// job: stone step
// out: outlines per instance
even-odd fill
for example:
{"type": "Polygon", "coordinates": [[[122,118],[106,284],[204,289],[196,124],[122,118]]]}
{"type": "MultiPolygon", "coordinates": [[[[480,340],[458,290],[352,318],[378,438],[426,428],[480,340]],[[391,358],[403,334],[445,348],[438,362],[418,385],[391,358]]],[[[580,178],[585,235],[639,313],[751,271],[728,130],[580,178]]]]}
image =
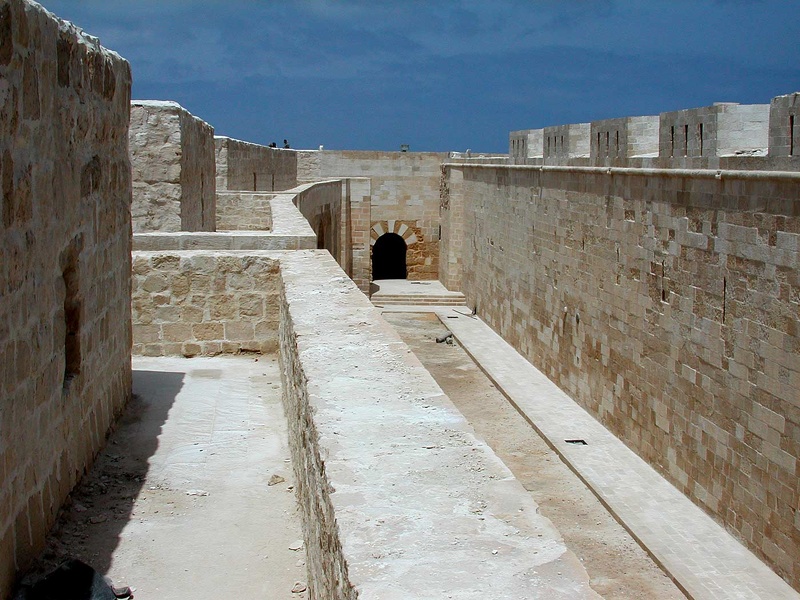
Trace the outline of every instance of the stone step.
{"type": "Polygon", "coordinates": [[[429,299],[436,300],[447,300],[464,301],[465,297],[461,294],[436,295],[432,294],[394,295],[373,294],[371,298],[374,300],[388,300],[386,301],[395,300],[429,299]]]}
{"type": "Polygon", "coordinates": [[[419,305],[442,306],[465,306],[465,299],[463,295],[459,296],[452,295],[450,296],[427,296],[419,295],[397,296],[379,296],[373,295],[371,299],[374,305],[419,305]]]}

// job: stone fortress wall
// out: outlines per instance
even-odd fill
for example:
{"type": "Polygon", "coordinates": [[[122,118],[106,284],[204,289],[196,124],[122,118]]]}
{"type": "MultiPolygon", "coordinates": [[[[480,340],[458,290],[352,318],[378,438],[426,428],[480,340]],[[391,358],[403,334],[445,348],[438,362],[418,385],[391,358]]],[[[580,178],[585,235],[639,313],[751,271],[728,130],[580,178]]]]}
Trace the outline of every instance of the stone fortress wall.
{"type": "Polygon", "coordinates": [[[217,191],[248,191],[269,192],[286,190],[296,187],[298,180],[297,153],[292,150],[280,148],[272,148],[226,137],[215,137],[216,181],[217,191]]]}
{"type": "Polygon", "coordinates": [[[485,597],[530,597],[541,591],[556,593],[551,584],[531,575],[532,567],[563,574],[555,586],[578,597],[593,597],[586,572],[539,511],[529,495],[481,440],[346,274],[348,269],[368,284],[368,272],[358,275],[359,264],[364,266],[369,237],[370,179],[350,178],[310,182],[270,196],[270,231],[137,233],[133,262],[134,351],[151,355],[279,352],[299,503],[302,511],[310,596],[314,598],[379,598],[391,593],[409,597],[468,593],[485,597]],[[306,226],[294,230],[298,237],[330,250],[264,251],[256,247],[284,231],[290,239],[288,220],[299,218],[306,226]],[[380,532],[394,555],[415,555],[415,567],[374,552],[374,510],[392,503],[391,515],[382,510],[380,532]],[[476,575],[473,581],[439,567],[443,547],[452,561],[476,575]],[[433,462],[438,467],[408,474],[408,463],[433,462]],[[350,459],[366,444],[375,449],[368,461],[350,459]],[[471,532],[469,544],[451,545],[466,532],[471,532]],[[487,561],[498,547],[502,548],[502,557],[487,561]],[[423,498],[412,491],[421,487],[429,491],[423,498]],[[464,511],[465,501],[480,508],[464,511]],[[544,534],[549,540],[545,549],[539,542],[544,534]],[[408,519],[411,514],[423,514],[425,519],[408,519]]]}
{"type": "Polygon", "coordinates": [[[216,231],[235,231],[239,230],[262,231],[269,231],[272,227],[271,203],[276,194],[272,193],[242,191],[218,191],[216,206],[216,231]]]}
{"type": "Polygon", "coordinates": [[[520,575],[535,565],[564,574],[577,598],[590,595],[584,570],[560,541],[534,557],[533,533],[551,529],[528,495],[463,419],[360,291],[369,288],[369,245],[380,232],[397,232],[413,242],[411,278],[439,277],[450,289],[462,289],[477,313],[599,419],[798,588],[798,486],[800,317],[797,94],[776,98],[768,109],[727,106],[511,133],[511,165],[433,153],[285,151],[218,142],[216,161],[207,159],[211,128],[186,112],[178,126],[166,114],[181,107],[137,103],[154,111],[155,147],[170,146],[173,162],[161,175],[139,177],[181,188],[134,236],[131,260],[131,174],[128,148],[130,73],[125,61],[28,0],[0,0],[0,246],[6,258],[0,266],[0,471],[6,484],[0,491],[0,597],[8,596],[13,575],[34,556],[60,504],[91,460],[130,392],[130,351],[151,355],[279,352],[309,564],[309,588],[322,598],[380,597],[401,587],[405,597],[456,592],[483,581],[485,597],[531,597],[537,584],[520,575]],[[221,186],[229,231],[217,232],[217,214],[207,195],[217,167],[237,174],[221,186]],[[279,192],[243,189],[252,173],[286,173],[279,192]],[[414,566],[374,553],[375,534],[395,554],[414,553],[414,566]],[[444,553],[473,575],[469,580],[441,566],[444,553]],[[375,530],[374,507],[390,505],[394,512],[375,530]],[[674,151],[672,133],[688,127],[683,153],[674,151]],[[377,462],[350,460],[367,442],[377,462]],[[256,167],[265,155],[297,163],[256,167]],[[452,547],[451,540],[467,531],[471,543],[452,547]],[[481,503],[481,511],[464,511],[464,500],[481,503]],[[431,465],[409,477],[408,463],[431,465]],[[499,543],[504,553],[495,561],[485,559],[499,543]],[[411,514],[425,514],[417,532],[411,514]],[[515,505],[513,528],[506,519],[515,505]]]}
{"type": "Polygon", "coordinates": [[[447,160],[448,153],[414,152],[341,151],[324,150],[320,151],[298,151],[298,181],[315,181],[332,177],[368,177],[371,182],[371,245],[383,233],[397,233],[403,237],[408,247],[407,254],[408,278],[414,280],[437,279],[439,266],[439,187],[441,175],[441,164],[447,160]]]}
{"type": "Polygon", "coordinates": [[[131,170],[128,155],[131,74],[127,61],[100,46],[98,41],[52,15],[37,4],[21,0],[0,0],[0,279],[0,537],[0,598],[9,597],[15,572],[26,567],[38,553],[61,505],[100,449],[107,433],[128,399],[131,390],[130,249],[131,170]]]}
{"type": "Polygon", "coordinates": [[[800,125],[797,120],[800,116],[800,94],[794,93],[773,98],[770,105],[768,134],[769,140],[769,155],[773,157],[789,157],[798,155],[800,151],[800,125]]]}
{"type": "Polygon", "coordinates": [[[734,103],[718,103],[711,106],[665,113],[660,116],[659,149],[659,157],[698,157],[709,156],[756,155],[765,153],[768,145],[769,105],[742,105],[734,103]]]}
{"type": "Polygon", "coordinates": [[[214,231],[216,198],[215,165],[213,127],[191,114],[175,102],[136,101],[131,104],[130,152],[133,175],[133,228],[135,232],[152,231],[214,231]]]}
{"type": "Polygon", "coordinates": [[[532,139],[528,131],[511,132],[512,166],[449,165],[442,200],[442,281],[451,289],[463,290],[471,307],[543,372],[797,588],[800,584],[800,401],[800,160],[793,127],[799,93],[774,99],[770,109],[724,104],[660,115],[657,129],[652,117],[640,122],[637,144],[631,144],[631,119],[543,129],[543,156],[518,142],[532,139]],[[616,151],[617,131],[621,140],[619,156],[616,151]]]}
{"type": "Polygon", "coordinates": [[[656,156],[658,152],[658,135],[660,118],[656,116],[645,116],[641,117],[631,117],[616,119],[611,119],[590,123],[590,138],[591,152],[595,163],[613,162],[615,160],[622,160],[634,156],[656,156]]]}

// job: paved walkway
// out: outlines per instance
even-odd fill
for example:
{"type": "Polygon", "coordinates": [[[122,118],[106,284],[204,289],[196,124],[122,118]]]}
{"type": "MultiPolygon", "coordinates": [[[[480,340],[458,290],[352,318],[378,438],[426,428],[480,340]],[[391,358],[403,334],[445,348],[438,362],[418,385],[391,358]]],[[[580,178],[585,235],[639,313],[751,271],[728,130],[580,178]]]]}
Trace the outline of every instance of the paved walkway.
{"type": "Polygon", "coordinates": [[[447,290],[442,283],[437,280],[414,281],[405,279],[387,279],[373,281],[373,294],[384,295],[430,295],[449,296],[463,298],[463,294],[447,290]]]}
{"type": "MultiPolygon", "coordinates": [[[[121,448],[147,465],[140,490],[116,533],[109,560],[97,557],[100,566],[109,561],[108,575],[118,584],[134,586],[137,600],[219,599],[226,598],[302,598],[306,595],[291,593],[295,581],[305,581],[304,552],[290,549],[303,536],[291,486],[293,478],[287,442],[287,426],[282,410],[279,366],[275,356],[259,356],[257,362],[253,357],[177,358],[133,357],[134,391],[137,396],[106,451],[121,448]],[[269,483],[274,474],[286,479],[275,485],[269,483]]],[[[89,548],[104,545],[105,539],[90,540],[89,548]]],[[[94,526],[89,535],[103,536],[101,526],[94,526]]]]}
{"type": "MultiPolygon", "coordinates": [[[[762,600],[799,599],[800,595],[701,510],[629,449],[534,367],[482,321],[469,315],[467,310],[442,307],[435,312],[475,361],[531,424],[676,582],[689,597],[698,600],[762,600]],[[567,444],[566,439],[584,439],[588,445],[567,444]]],[[[421,307],[396,307],[392,311],[420,311],[421,307]]]]}

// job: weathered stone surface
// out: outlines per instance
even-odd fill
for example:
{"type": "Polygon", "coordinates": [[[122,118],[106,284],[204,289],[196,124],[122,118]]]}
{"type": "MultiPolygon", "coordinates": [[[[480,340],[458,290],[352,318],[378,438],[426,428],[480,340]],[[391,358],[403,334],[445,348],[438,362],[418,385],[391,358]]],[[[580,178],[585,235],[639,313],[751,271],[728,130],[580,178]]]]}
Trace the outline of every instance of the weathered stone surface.
{"type": "Polygon", "coordinates": [[[469,599],[500,598],[597,598],[578,559],[568,551],[550,522],[540,515],[530,496],[474,431],[392,329],[327,254],[294,251],[281,256],[280,345],[284,395],[298,496],[302,511],[310,599],[437,598],[469,599]]]}
{"type": "Polygon", "coordinates": [[[800,92],[774,97],[770,103],[769,125],[769,155],[773,157],[783,157],[800,156],[800,92]]]}
{"type": "MultiPolygon", "coordinates": [[[[709,171],[678,177],[644,171],[625,173],[564,166],[556,169],[450,166],[442,212],[444,284],[464,291],[468,305],[537,367],[698,504],[713,515],[797,588],[800,584],[800,545],[795,514],[800,498],[800,479],[796,476],[800,454],[800,413],[797,408],[800,385],[800,279],[800,246],[800,179],[778,174],[770,181],[768,170],[786,168],[788,158],[689,158],[697,167],[711,164],[727,169],[761,167],[752,177],[709,171]]],[[[684,157],[628,160],[627,167],[663,168],[684,165],[684,157]]]]}
{"type": "Polygon", "coordinates": [[[660,114],[660,144],[659,155],[665,158],[729,156],[744,153],[754,153],[767,154],[770,105],[742,105],[734,103],[718,103],[711,106],[665,113],[660,114]]]}
{"type": "Polygon", "coordinates": [[[407,263],[409,279],[437,279],[439,264],[438,242],[439,236],[439,187],[442,163],[447,159],[447,153],[338,151],[298,151],[298,181],[303,182],[335,177],[370,177],[371,184],[370,228],[380,222],[401,221],[417,228],[421,244],[411,254],[407,263]]]}
{"type": "Polygon", "coordinates": [[[277,293],[278,267],[275,258],[263,252],[217,252],[205,249],[192,251],[133,252],[132,306],[133,310],[133,353],[148,356],[182,355],[187,356],[250,352],[273,352],[277,347],[277,293]]]}
{"type": "Polygon", "coordinates": [[[0,482],[0,597],[8,596],[15,570],[24,568],[40,547],[57,510],[104,441],[106,432],[130,394],[130,222],[131,180],[127,146],[131,76],[128,63],[93,39],[27,0],[0,0],[0,299],[0,482]]]}
{"type": "Polygon", "coordinates": [[[269,193],[234,191],[217,192],[216,213],[216,231],[247,230],[255,230],[266,231],[272,229],[271,201],[275,194],[269,193]]]}
{"type": "Polygon", "coordinates": [[[297,186],[297,155],[294,150],[279,148],[272,148],[226,137],[215,137],[216,169],[216,185],[218,191],[247,191],[268,192],[288,190],[297,186]]]}
{"type": "Polygon", "coordinates": [[[135,232],[160,231],[214,231],[215,225],[216,185],[213,128],[174,102],[144,101],[133,101],[131,109],[130,151],[133,174],[133,228],[135,232]]]}

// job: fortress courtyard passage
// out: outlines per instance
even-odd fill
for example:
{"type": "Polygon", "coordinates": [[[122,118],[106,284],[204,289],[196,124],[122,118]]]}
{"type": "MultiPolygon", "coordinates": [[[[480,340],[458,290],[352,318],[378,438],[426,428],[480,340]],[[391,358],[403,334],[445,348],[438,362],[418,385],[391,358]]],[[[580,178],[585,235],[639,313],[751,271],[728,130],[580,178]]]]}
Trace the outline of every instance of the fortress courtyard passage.
{"type": "Polygon", "coordinates": [[[316,600],[589,599],[797,600],[800,596],[800,119],[800,92],[788,93],[753,104],[726,102],[662,113],[509,131],[507,153],[279,149],[229,137],[175,101],[131,99],[135,67],[97,39],[30,0],[0,0],[0,599],[89,598],[88,591],[141,599],[304,598],[316,600]]]}

